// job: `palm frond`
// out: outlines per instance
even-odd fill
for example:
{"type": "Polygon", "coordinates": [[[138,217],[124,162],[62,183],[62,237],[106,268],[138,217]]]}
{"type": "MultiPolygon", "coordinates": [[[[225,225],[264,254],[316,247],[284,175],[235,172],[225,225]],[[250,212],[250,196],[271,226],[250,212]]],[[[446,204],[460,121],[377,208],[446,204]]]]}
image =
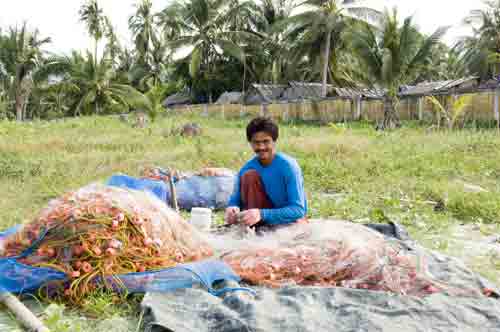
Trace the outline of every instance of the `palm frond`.
{"type": "Polygon", "coordinates": [[[363,20],[378,25],[382,24],[383,20],[383,13],[375,9],[367,7],[361,7],[356,6],[352,7],[347,7],[346,10],[349,15],[363,20]]]}
{"type": "Polygon", "coordinates": [[[419,66],[423,64],[430,55],[433,48],[442,38],[445,34],[448,31],[449,27],[439,27],[434,33],[424,40],[424,41],[415,55],[410,61],[406,69],[406,73],[408,77],[411,72],[418,70],[419,66]]]}
{"type": "Polygon", "coordinates": [[[114,84],[109,87],[109,91],[113,94],[121,98],[130,106],[139,109],[147,110],[151,110],[152,106],[150,100],[143,94],[134,88],[128,85],[118,84],[114,84]]]}

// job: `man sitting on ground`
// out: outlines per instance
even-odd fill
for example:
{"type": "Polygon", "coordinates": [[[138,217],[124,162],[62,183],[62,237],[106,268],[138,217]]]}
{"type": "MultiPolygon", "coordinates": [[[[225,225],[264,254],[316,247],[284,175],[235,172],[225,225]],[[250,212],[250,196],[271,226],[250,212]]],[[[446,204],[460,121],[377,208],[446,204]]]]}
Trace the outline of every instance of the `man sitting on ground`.
{"type": "Polygon", "coordinates": [[[279,134],[278,126],[270,119],[259,117],[252,120],[246,128],[247,139],[256,156],[245,164],[238,174],[234,190],[225,213],[225,219],[228,224],[240,223],[252,227],[283,225],[306,221],[307,205],[304,189],[302,172],[296,160],[285,154],[276,152],[276,144],[279,134]]]}

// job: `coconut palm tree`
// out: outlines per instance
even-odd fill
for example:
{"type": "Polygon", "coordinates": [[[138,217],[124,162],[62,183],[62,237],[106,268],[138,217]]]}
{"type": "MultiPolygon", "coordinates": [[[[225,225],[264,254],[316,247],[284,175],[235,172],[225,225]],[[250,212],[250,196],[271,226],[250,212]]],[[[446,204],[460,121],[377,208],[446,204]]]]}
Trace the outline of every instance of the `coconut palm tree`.
{"type": "Polygon", "coordinates": [[[464,54],[460,45],[457,44],[451,48],[441,42],[434,47],[428,64],[419,74],[416,80],[419,81],[433,81],[458,79],[468,75],[467,66],[464,60],[464,54]]]}
{"type": "Polygon", "coordinates": [[[126,84],[122,84],[117,81],[117,75],[112,66],[111,62],[103,58],[96,63],[91,53],[87,52],[86,57],[74,52],[71,56],[60,60],[60,63],[64,63],[60,71],[63,78],[60,82],[56,84],[67,88],[66,92],[70,101],[74,116],[93,113],[97,114],[110,113],[115,111],[120,112],[127,111],[129,107],[133,107],[145,110],[149,110],[150,104],[144,95],[132,87],[126,84]]]}
{"type": "Polygon", "coordinates": [[[115,66],[117,66],[122,52],[122,48],[118,39],[116,35],[115,30],[112,24],[110,19],[108,17],[104,17],[104,22],[105,26],[104,37],[106,38],[107,42],[105,46],[104,52],[104,56],[115,66]]]}
{"type": "Polygon", "coordinates": [[[257,42],[249,44],[247,48],[247,52],[253,61],[248,64],[255,74],[260,74],[257,80],[267,82],[272,81],[275,85],[287,79],[287,73],[292,72],[286,69],[290,63],[288,53],[290,44],[282,30],[276,28],[284,21],[289,18],[295,5],[293,0],[263,0],[260,4],[247,7],[246,14],[240,16],[251,24],[248,30],[256,34],[259,38],[257,42]],[[254,65],[259,65],[264,68],[259,68],[254,65]]]}
{"type": "MultiPolygon", "coordinates": [[[[184,2],[175,2],[162,11],[160,15],[164,31],[179,31],[167,45],[175,52],[181,50],[187,51],[187,56],[182,60],[189,61],[189,73],[192,78],[199,79],[204,75],[203,79],[208,82],[216,71],[215,67],[218,59],[229,56],[237,59],[243,63],[245,62],[245,55],[243,49],[238,43],[250,35],[243,31],[230,31],[226,29],[228,20],[238,14],[243,4],[235,4],[230,0],[188,0],[184,2]]],[[[209,83],[207,87],[210,101],[212,94],[212,89],[209,83]]]]}
{"type": "Polygon", "coordinates": [[[41,47],[50,42],[50,38],[41,38],[37,30],[30,32],[27,28],[25,23],[20,28],[16,27],[10,29],[9,33],[1,38],[0,53],[0,60],[4,86],[4,94],[10,94],[15,106],[16,120],[23,121],[25,114],[25,109],[35,81],[43,79],[41,72],[47,73],[53,64],[52,62],[44,62],[41,47]]]}
{"type": "Polygon", "coordinates": [[[331,59],[331,50],[340,48],[337,44],[343,43],[344,37],[348,27],[353,25],[356,21],[361,20],[377,23],[380,19],[381,13],[374,9],[367,7],[361,6],[359,1],[353,0],[307,0],[298,5],[305,10],[285,20],[284,24],[288,31],[287,34],[294,39],[303,38],[303,45],[312,44],[316,44],[319,40],[322,44],[322,96],[326,98],[329,63],[331,59]]]}
{"type": "Polygon", "coordinates": [[[474,32],[473,36],[463,38],[461,44],[464,50],[464,57],[471,73],[479,74],[484,79],[490,78],[494,75],[496,76],[500,75],[500,0],[492,0],[490,1],[484,1],[486,5],[485,9],[473,11],[464,21],[472,27],[474,32]]]}
{"type": "MultiPolygon", "coordinates": [[[[289,52],[289,60],[292,64],[290,68],[292,72],[299,76],[299,79],[305,81],[322,81],[326,83],[324,79],[324,49],[326,34],[319,34],[312,30],[307,30],[302,32],[297,36],[290,36],[294,41],[290,43],[289,52]]],[[[330,82],[338,86],[353,86],[355,84],[349,74],[350,68],[356,65],[353,63],[356,59],[352,57],[352,53],[346,40],[345,36],[348,26],[346,20],[342,20],[336,28],[332,30],[330,37],[331,41],[328,61],[327,76],[330,82]]]]}
{"type": "Polygon", "coordinates": [[[350,35],[354,49],[362,65],[358,71],[358,77],[362,78],[366,83],[374,87],[382,88],[386,91],[384,99],[384,117],[382,128],[393,128],[399,125],[399,121],[396,111],[398,99],[398,92],[401,85],[413,83],[419,74],[420,70],[424,69],[431,57],[433,49],[438,43],[448,28],[439,28],[431,36],[423,38],[414,25],[411,17],[406,18],[401,26],[395,8],[392,13],[386,11],[384,15],[382,29],[378,29],[366,24],[360,24],[359,28],[350,35]]]}
{"type": "Polygon", "coordinates": [[[158,44],[157,33],[155,23],[155,16],[152,10],[152,0],[139,0],[137,4],[135,5],[136,11],[129,19],[129,28],[132,33],[139,59],[137,60],[142,63],[146,63],[146,60],[154,44],[158,44]]]}
{"type": "Polygon", "coordinates": [[[93,59],[96,61],[94,66],[97,66],[97,62],[98,44],[103,37],[105,30],[105,20],[104,15],[102,10],[99,6],[97,0],[87,0],[81,7],[79,13],[80,17],[80,21],[84,22],[86,25],[88,33],[93,37],[95,42],[93,59]]]}
{"type": "Polygon", "coordinates": [[[131,70],[130,74],[132,83],[141,90],[145,91],[160,83],[165,72],[168,59],[168,53],[165,40],[163,41],[159,32],[155,21],[157,16],[153,13],[151,0],[140,0],[135,4],[136,12],[129,19],[129,28],[133,36],[137,58],[131,70]]]}
{"type": "MultiPolygon", "coordinates": [[[[6,69],[6,68],[1,59],[0,60],[0,120],[3,119],[8,118],[9,114],[9,102],[10,100],[9,96],[10,76],[6,69]]],[[[1,29],[0,32],[0,49],[2,46],[2,40],[1,29]]]]}
{"type": "Polygon", "coordinates": [[[155,86],[166,81],[168,77],[170,58],[170,53],[166,42],[160,41],[154,44],[150,51],[145,63],[138,61],[134,62],[130,68],[129,73],[130,80],[133,86],[137,87],[141,91],[146,91],[155,86]]]}

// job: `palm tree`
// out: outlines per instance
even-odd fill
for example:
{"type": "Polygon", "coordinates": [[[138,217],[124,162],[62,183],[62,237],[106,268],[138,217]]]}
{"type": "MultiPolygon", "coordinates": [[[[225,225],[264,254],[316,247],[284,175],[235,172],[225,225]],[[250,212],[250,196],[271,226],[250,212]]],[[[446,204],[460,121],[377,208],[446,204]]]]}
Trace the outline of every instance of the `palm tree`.
{"type": "Polygon", "coordinates": [[[264,81],[272,81],[275,85],[286,79],[285,76],[288,72],[287,65],[289,65],[288,56],[289,43],[285,38],[285,34],[279,29],[275,29],[283,22],[289,18],[295,5],[293,0],[263,0],[260,5],[248,6],[241,17],[251,24],[249,30],[260,38],[257,42],[249,44],[247,48],[247,52],[254,61],[247,65],[252,69],[252,74],[260,74],[257,80],[264,81]],[[259,64],[265,68],[258,68],[259,64]]]}
{"type": "Polygon", "coordinates": [[[71,99],[74,94],[78,93],[78,87],[66,82],[62,82],[54,84],[43,84],[35,88],[31,100],[31,116],[39,118],[50,119],[59,117],[70,116],[71,99]]]}
{"type": "MultiPolygon", "coordinates": [[[[215,72],[217,60],[225,56],[231,56],[244,63],[245,59],[244,51],[235,40],[242,40],[250,35],[242,31],[230,31],[226,29],[226,24],[230,18],[237,15],[242,5],[232,5],[231,0],[188,0],[184,2],[174,2],[164,10],[160,15],[164,31],[175,31],[179,32],[168,45],[174,52],[183,49],[188,49],[188,54],[184,59],[189,61],[189,73],[192,78],[199,79],[201,73],[207,82],[212,79],[215,72]]],[[[212,87],[208,84],[208,91],[210,102],[212,98],[212,87]]]]}
{"type": "Polygon", "coordinates": [[[350,35],[354,49],[362,65],[357,74],[367,83],[373,87],[384,88],[385,92],[384,103],[384,120],[381,128],[392,128],[399,125],[396,109],[398,98],[398,91],[400,86],[414,82],[431,57],[433,49],[446,32],[447,28],[439,28],[430,37],[423,38],[414,25],[411,17],[406,18],[401,26],[399,22],[396,8],[392,14],[386,11],[384,15],[382,29],[375,28],[367,24],[363,24],[350,35]]]}
{"type": "MultiPolygon", "coordinates": [[[[300,77],[299,79],[305,81],[322,81],[324,77],[324,46],[326,43],[324,34],[319,34],[311,30],[307,30],[294,37],[288,52],[292,64],[291,71],[300,77]]],[[[349,49],[349,43],[346,42],[345,34],[348,27],[345,21],[332,30],[330,37],[331,41],[328,62],[327,76],[331,82],[338,86],[351,86],[355,85],[349,73],[350,69],[356,65],[349,49]]]]}
{"type": "Polygon", "coordinates": [[[483,79],[487,79],[494,75],[500,75],[500,0],[493,0],[489,1],[484,1],[486,5],[486,9],[473,11],[464,21],[473,28],[474,34],[472,37],[467,37],[462,40],[461,44],[464,50],[464,57],[469,68],[472,73],[479,74],[483,79]]]}
{"type": "Polygon", "coordinates": [[[99,6],[97,0],[87,0],[87,2],[83,4],[79,12],[80,17],[80,21],[84,22],[90,35],[93,37],[95,42],[93,59],[96,61],[95,64],[97,67],[97,63],[98,43],[102,38],[105,31],[104,23],[105,23],[104,15],[102,10],[99,6]]]}
{"type": "Polygon", "coordinates": [[[25,114],[25,108],[34,84],[37,77],[43,77],[37,72],[47,72],[52,65],[52,62],[44,62],[41,47],[50,42],[50,38],[40,38],[37,30],[31,32],[27,30],[26,23],[20,28],[11,28],[8,35],[3,37],[0,47],[0,63],[2,63],[2,67],[4,87],[4,91],[9,91],[15,106],[16,120],[23,121],[25,114]]]}
{"type": "Polygon", "coordinates": [[[96,114],[108,113],[115,111],[122,112],[132,107],[149,110],[150,104],[144,95],[129,85],[117,83],[116,74],[110,62],[103,58],[95,65],[96,62],[89,51],[85,57],[78,53],[73,53],[71,57],[67,57],[59,62],[66,64],[62,68],[61,72],[64,72],[64,79],[57,84],[67,88],[68,95],[68,99],[71,99],[71,108],[74,116],[85,114],[91,114],[94,110],[96,114]]]}
{"type": "Polygon", "coordinates": [[[149,118],[154,122],[160,113],[164,111],[165,109],[162,104],[164,100],[166,92],[168,87],[160,85],[154,85],[149,91],[144,94],[148,100],[149,104],[147,108],[149,118]]]}
{"type": "Polygon", "coordinates": [[[368,7],[359,6],[360,2],[355,0],[307,0],[298,5],[306,10],[289,18],[285,23],[288,31],[288,35],[295,39],[298,37],[304,39],[304,43],[321,41],[321,45],[323,57],[322,62],[322,96],[326,98],[327,92],[327,86],[329,62],[331,59],[331,49],[338,49],[338,43],[342,43],[348,27],[353,25],[357,21],[361,20],[377,22],[381,16],[380,12],[368,7]]]}
{"type": "Polygon", "coordinates": [[[107,57],[113,65],[117,65],[119,59],[122,52],[122,48],[116,35],[113,25],[108,17],[104,17],[105,28],[104,35],[107,41],[104,51],[104,57],[107,57]]]}
{"type": "MultiPolygon", "coordinates": [[[[8,91],[10,84],[9,85],[10,76],[6,69],[5,65],[3,63],[1,58],[0,60],[0,120],[3,119],[8,118],[9,114],[9,91],[8,91]]],[[[1,29],[0,32],[0,48],[2,48],[2,44],[3,38],[1,34],[1,29]]]]}
{"type": "Polygon", "coordinates": [[[132,33],[139,59],[139,62],[146,63],[146,60],[154,44],[158,43],[157,33],[154,20],[155,16],[152,11],[152,4],[151,0],[139,0],[135,6],[136,10],[135,14],[129,18],[129,28],[132,33]]]}
{"type": "Polygon", "coordinates": [[[148,63],[137,62],[133,62],[129,70],[129,75],[131,83],[141,91],[147,91],[154,86],[165,82],[168,76],[170,56],[167,46],[165,42],[157,42],[151,50],[146,62],[148,63]]]}
{"type": "Polygon", "coordinates": [[[430,59],[425,69],[420,72],[416,80],[417,81],[431,81],[448,80],[461,78],[468,75],[467,66],[464,60],[464,54],[460,45],[458,44],[450,48],[445,43],[438,43],[433,49],[430,59]]]}

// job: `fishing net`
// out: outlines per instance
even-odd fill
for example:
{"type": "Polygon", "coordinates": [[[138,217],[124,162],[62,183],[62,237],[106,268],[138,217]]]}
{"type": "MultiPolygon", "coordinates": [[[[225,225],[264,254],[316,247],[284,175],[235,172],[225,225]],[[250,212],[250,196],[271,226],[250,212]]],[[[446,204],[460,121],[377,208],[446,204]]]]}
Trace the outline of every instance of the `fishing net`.
{"type": "Polygon", "coordinates": [[[442,292],[454,295],[480,295],[482,290],[478,288],[468,289],[448,284],[433,277],[427,268],[425,257],[418,251],[408,250],[403,242],[386,238],[382,235],[364,226],[352,223],[337,221],[317,221],[309,224],[280,229],[273,233],[265,235],[252,243],[245,241],[223,241],[223,247],[233,247],[223,253],[222,258],[245,281],[251,284],[272,287],[279,287],[287,285],[322,286],[332,286],[390,292],[399,294],[421,296],[442,292]]]}
{"type": "Polygon", "coordinates": [[[71,281],[65,285],[64,294],[70,297],[79,298],[96,288],[96,279],[105,282],[111,276],[121,275],[130,273],[151,271],[173,267],[181,263],[194,262],[212,256],[212,249],[196,230],[162,202],[149,193],[145,192],[105,186],[96,184],[85,187],[75,192],[68,193],[52,201],[48,205],[35,219],[13,234],[7,235],[2,243],[2,256],[9,258],[16,258],[16,262],[35,268],[47,268],[64,273],[71,281]]]}

